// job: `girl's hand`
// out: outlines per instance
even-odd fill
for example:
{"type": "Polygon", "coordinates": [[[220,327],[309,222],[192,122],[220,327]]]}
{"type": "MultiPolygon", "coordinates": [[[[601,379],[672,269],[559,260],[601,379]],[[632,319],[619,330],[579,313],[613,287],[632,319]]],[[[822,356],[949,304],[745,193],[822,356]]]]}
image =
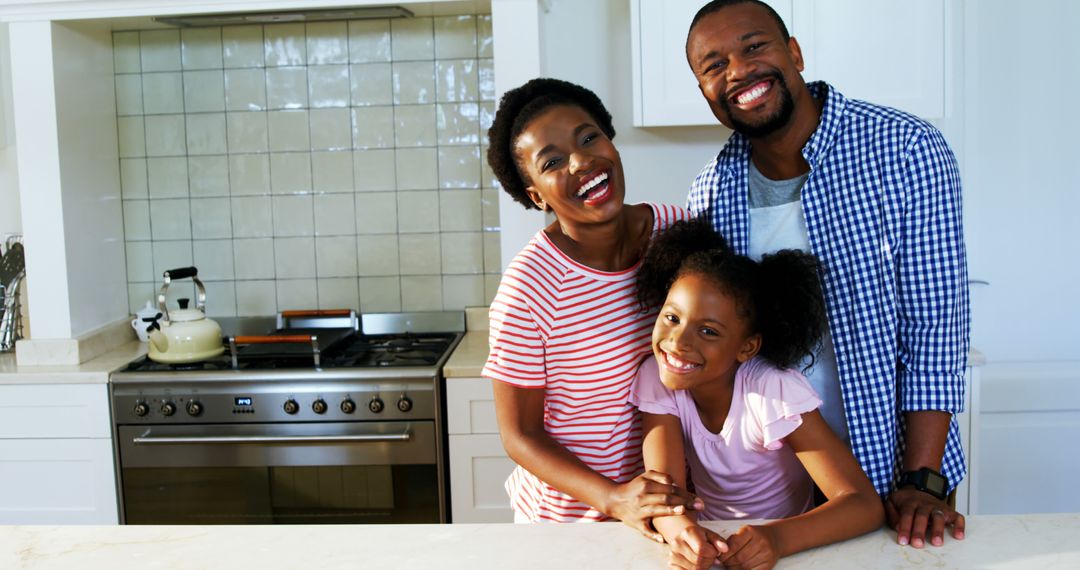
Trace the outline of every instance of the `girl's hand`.
{"type": "Polygon", "coordinates": [[[773,529],[767,526],[748,526],[741,528],[727,539],[727,553],[721,555],[720,559],[726,569],[731,570],[765,570],[773,568],[780,557],[778,541],[773,529]]]}
{"type": "Polygon", "coordinates": [[[688,526],[670,542],[669,568],[692,570],[706,570],[716,563],[721,554],[728,552],[728,546],[718,534],[710,530],[695,524],[688,526]]]}
{"type": "Polygon", "coordinates": [[[658,516],[679,515],[691,510],[702,510],[705,506],[700,499],[687,491],[676,486],[667,474],[654,471],[648,471],[628,482],[616,485],[608,497],[607,506],[604,511],[609,515],[636,529],[647,537],[658,542],[664,542],[663,536],[652,525],[651,519],[658,516]]]}

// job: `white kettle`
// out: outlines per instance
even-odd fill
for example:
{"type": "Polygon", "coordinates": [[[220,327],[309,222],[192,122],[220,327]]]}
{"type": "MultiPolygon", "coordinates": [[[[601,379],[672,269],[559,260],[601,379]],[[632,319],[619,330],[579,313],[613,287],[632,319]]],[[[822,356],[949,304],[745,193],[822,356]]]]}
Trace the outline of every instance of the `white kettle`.
{"type": "Polygon", "coordinates": [[[197,270],[194,266],[164,271],[164,283],[158,294],[158,307],[163,317],[149,326],[149,358],[157,362],[174,364],[191,363],[215,357],[224,352],[221,329],[215,321],[205,317],[205,287],[197,277],[197,270]],[[172,280],[189,277],[193,280],[197,288],[197,300],[195,308],[188,308],[189,299],[178,299],[179,308],[169,311],[166,306],[166,292],[172,280]]]}

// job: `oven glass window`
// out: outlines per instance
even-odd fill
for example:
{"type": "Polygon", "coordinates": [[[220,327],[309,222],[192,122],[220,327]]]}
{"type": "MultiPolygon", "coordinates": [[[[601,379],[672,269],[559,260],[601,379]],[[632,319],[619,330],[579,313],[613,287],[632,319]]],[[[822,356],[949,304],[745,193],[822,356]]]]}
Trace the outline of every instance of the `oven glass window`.
{"type": "Polygon", "coordinates": [[[268,467],[125,468],[122,471],[126,524],[292,524],[439,523],[439,515],[436,465],[306,466],[268,467]]]}

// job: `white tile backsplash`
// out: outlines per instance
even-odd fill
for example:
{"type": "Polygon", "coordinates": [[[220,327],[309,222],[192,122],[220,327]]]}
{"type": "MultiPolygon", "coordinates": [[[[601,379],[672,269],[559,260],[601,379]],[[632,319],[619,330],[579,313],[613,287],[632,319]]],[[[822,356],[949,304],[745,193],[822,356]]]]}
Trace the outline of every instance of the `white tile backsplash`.
{"type": "Polygon", "coordinates": [[[187,155],[219,155],[227,153],[226,118],[225,113],[202,113],[200,114],[189,114],[186,118],[187,155]]]}
{"type": "Polygon", "coordinates": [[[181,69],[180,44],[180,35],[178,30],[153,30],[140,32],[141,72],[174,71],[181,69]]]}
{"type": "Polygon", "coordinates": [[[348,63],[349,57],[348,34],[347,22],[338,21],[336,22],[323,22],[307,23],[306,28],[306,39],[307,63],[311,65],[334,64],[343,64],[348,63]]]}
{"type": "Polygon", "coordinates": [[[271,111],[267,113],[270,150],[274,152],[289,151],[310,151],[309,134],[309,112],[305,110],[291,110],[289,111],[271,111]]]}
{"type": "Polygon", "coordinates": [[[252,69],[228,69],[223,72],[224,81],[226,109],[230,111],[258,111],[267,109],[266,90],[266,72],[260,68],[252,69]]]}
{"type": "MultiPolygon", "coordinates": [[[[134,309],[153,296],[162,271],[195,263],[208,290],[208,314],[215,316],[266,315],[289,308],[358,308],[362,311],[455,310],[489,301],[498,282],[498,190],[483,160],[483,134],[494,112],[491,22],[488,14],[385,20],[367,20],[113,33],[118,135],[130,306],[134,309]]],[[[169,298],[193,295],[181,286],[169,298]]]]}
{"type": "Polygon", "coordinates": [[[223,70],[209,70],[207,71],[184,71],[183,76],[183,92],[185,109],[188,113],[211,112],[225,111],[224,82],[223,70]]]}
{"type": "Polygon", "coordinates": [[[435,57],[441,59],[466,58],[475,58],[477,54],[477,32],[476,17],[471,15],[455,16],[437,17],[433,19],[434,25],[435,57]]]}
{"type": "Polygon", "coordinates": [[[145,117],[146,141],[146,153],[148,157],[183,156],[187,155],[186,148],[185,115],[181,114],[174,114],[170,115],[157,115],[145,117]]]}
{"type": "Polygon", "coordinates": [[[391,29],[392,55],[395,60],[429,60],[434,59],[434,40],[432,18],[413,18],[411,19],[398,19],[390,21],[391,29]]]}
{"type": "Polygon", "coordinates": [[[270,155],[271,185],[271,191],[275,194],[303,194],[310,193],[312,185],[311,168],[311,154],[306,152],[293,152],[289,153],[274,153],[270,155]]]}
{"type": "Polygon", "coordinates": [[[263,28],[259,26],[227,26],[222,28],[223,62],[225,68],[246,68],[255,67],[260,68],[265,65],[263,38],[263,28]]]}
{"type": "Polygon", "coordinates": [[[308,67],[281,67],[266,70],[267,105],[269,109],[299,109],[308,107],[308,67]]]}
{"type": "Polygon", "coordinates": [[[340,107],[344,108],[349,106],[351,97],[350,92],[350,73],[348,65],[320,65],[308,67],[308,99],[312,108],[340,107]]]}
{"type": "Polygon", "coordinates": [[[313,237],[298,237],[294,238],[275,238],[275,258],[276,276],[280,279],[315,278],[316,272],[315,241],[313,237]]]}
{"type": "Polygon", "coordinates": [[[153,199],[188,197],[187,162],[186,157],[170,157],[166,158],[147,158],[148,183],[149,197],[153,199]]]}
{"type": "Polygon", "coordinates": [[[228,156],[193,156],[188,158],[189,191],[192,197],[229,196],[229,167],[228,156]]]}
{"type": "Polygon", "coordinates": [[[142,87],[144,112],[148,115],[184,112],[183,89],[183,83],[182,74],[178,72],[163,72],[161,73],[146,73],[142,75],[142,87]]]}
{"type": "Polygon", "coordinates": [[[204,69],[221,69],[223,65],[223,55],[222,32],[221,28],[192,28],[181,30],[181,44],[182,66],[185,70],[204,69]]]}
{"type": "Polygon", "coordinates": [[[266,25],[264,28],[265,61],[267,66],[298,66],[306,63],[306,44],[304,24],[299,23],[266,25]]]}

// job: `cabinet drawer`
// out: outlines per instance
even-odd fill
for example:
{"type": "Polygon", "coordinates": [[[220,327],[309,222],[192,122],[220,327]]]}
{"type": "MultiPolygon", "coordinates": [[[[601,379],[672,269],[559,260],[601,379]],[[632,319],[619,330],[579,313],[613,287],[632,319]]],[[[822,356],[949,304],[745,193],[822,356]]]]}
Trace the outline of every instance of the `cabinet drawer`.
{"type": "Polygon", "coordinates": [[[28,385],[0,385],[0,439],[43,438],[111,438],[111,433],[107,384],[28,385]]]}
{"type": "Polygon", "coordinates": [[[498,434],[498,429],[491,380],[480,378],[447,378],[447,421],[449,434],[498,434]]]}
{"type": "Polygon", "coordinates": [[[118,512],[112,444],[110,439],[0,439],[0,455],[3,459],[3,466],[0,470],[0,524],[118,524],[118,512]]]}

